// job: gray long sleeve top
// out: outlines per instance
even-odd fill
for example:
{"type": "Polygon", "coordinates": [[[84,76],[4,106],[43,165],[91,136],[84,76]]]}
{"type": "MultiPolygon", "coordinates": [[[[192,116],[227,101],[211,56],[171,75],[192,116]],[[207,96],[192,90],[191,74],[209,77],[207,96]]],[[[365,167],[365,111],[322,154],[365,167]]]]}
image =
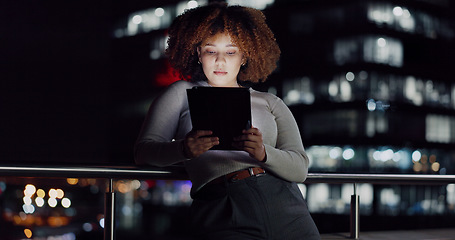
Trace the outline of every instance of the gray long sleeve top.
{"type": "Polygon", "coordinates": [[[208,182],[223,175],[250,167],[262,167],[268,171],[288,181],[303,182],[307,177],[309,161],[304,149],[298,127],[291,112],[281,99],[272,94],[256,91],[250,88],[252,116],[252,125],[260,130],[263,135],[263,141],[268,161],[264,163],[251,158],[247,152],[241,151],[210,150],[195,159],[188,159],[183,155],[182,146],[184,137],[192,128],[187,99],[186,90],[195,86],[209,86],[207,82],[192,83],[184,81],[177,81],[169,86],[163,93],[154,100],[147,115],[135,146],[135,161],[139,164],[148,164],[156,166],[167,166],[183,162],[193,186],[191,192],[193,194],[208,182]]]}

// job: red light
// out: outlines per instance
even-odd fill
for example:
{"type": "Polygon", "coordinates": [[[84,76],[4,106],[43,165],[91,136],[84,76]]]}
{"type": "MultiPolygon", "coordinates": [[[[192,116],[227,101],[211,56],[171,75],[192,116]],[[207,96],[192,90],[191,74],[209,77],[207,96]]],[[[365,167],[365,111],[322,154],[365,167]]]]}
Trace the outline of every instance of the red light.
{"type": "Polygon", "coordinates": [[[158,86],[162,87],[167,86],[171,84],[176,81],[181,80],[181,78],[178,73],[170,65],[168,61],[166,61],[165,64],[164,69],[163,71],[156,74],[155,77],[155,84],[158,86]]]}

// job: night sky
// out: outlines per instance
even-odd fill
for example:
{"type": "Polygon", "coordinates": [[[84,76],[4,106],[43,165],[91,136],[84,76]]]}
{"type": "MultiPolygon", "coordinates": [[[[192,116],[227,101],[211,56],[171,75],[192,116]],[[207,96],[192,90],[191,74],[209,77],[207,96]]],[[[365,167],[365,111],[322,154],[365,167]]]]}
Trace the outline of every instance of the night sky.
{"type": "Polygon", "coordinates": [[[117,135],[113,129],[117,121],[115,111],[117,107],[112,93],[118,91],[112,86],[118,86],[112,70],[111,53],[111,37],[112,27],[116,17],[113,4],[109,1],[23,1],[3,1],[0,5],[1,38],[0,55],[0,113],[1,117],[0,134],[0,163],[69,163],[74,164],[83,163],[132,162],[132,146],[118,146],[114,144],[117,135]],[[125,152],[122,156],[117,152],[125,152]]]}

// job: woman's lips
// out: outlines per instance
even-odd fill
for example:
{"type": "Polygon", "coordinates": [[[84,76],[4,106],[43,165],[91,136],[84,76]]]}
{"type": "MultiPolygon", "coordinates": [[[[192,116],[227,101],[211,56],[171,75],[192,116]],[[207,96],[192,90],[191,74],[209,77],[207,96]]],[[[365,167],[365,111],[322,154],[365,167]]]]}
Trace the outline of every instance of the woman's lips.
{"type": "Polygon", "coordinates": [[[224,71],[214,71],[214,74],[217,75],[225,75],[228,73],[224,71]]]}

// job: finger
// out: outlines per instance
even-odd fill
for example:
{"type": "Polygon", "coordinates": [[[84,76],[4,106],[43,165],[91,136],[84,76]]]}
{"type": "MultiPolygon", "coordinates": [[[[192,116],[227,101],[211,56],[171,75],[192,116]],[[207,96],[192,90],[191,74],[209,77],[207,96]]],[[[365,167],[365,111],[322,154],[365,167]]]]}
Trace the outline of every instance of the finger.
{"type": "Polygon", "coordinates": [[[208,130],[191,130],[188,134],[187,132],[187,137],[190,138],[197,138],[205,136],[208,136],[213,134],[213,132],[208,130]]]}
{"type": "Polygon", "coordinates": [[[197,139],[199,140],[197,141],[200,141],[200,143],[210,143],[219,141],[219,138],[217,137],[201,137],[197,139]]]}
{"type": "Polygon", "coordinates": [[[197,149],[207,150],[214,146],[219,144],[219,138],[217,137],[202,137],[195,139],[193,143],[194,147],[197,149]]]}
{"type": "Polygon", "coordinates": [[[262,136],[262,134],[258,128],[253,128],[255,127],[251,128],[247,130],[243,130],[243,132],[241,133],[248,134],[258,135],[262,136]]]}
{"type": "Polygon", "coordinates": [[[196,139],[194,144],[197,146],[207,150],[214,146],[219,144],[219,140],[218,137],[202,137],[197,139],[196,139]]]}
{"type": "Polygon", "coordinates": [[[213,131],[209,130],[197,130],[195,131],[193,136],[196,138],[207,136],[209,136],[213,134],[213,131]]]}
{"type": "Polygon", "coordinates": [[[196,146],[212,146],[219,143],[219,138],[217,137],[198,137],[200,138],[196,138],[192,139],[192,144],[196,146]]]}
{"type": "Polygon", "coordinates": [[[219,145],[219,141],[209,141],[211,142],[206,142],[201,144],[200,147],[204,149],[208,150],[214,146],[217,145],[219,145]]]}
{"type": "Polygon", "coordinates": [[[198,145],[191,148],[191,150],[190,150],[193,157],[197,157],[206,152],[215,145],[213,144],[209,145],[198,145]]]}
{"type": "Polygon", "coordinates": [[[262,136],[260,135],[249,134],[245,134],[234,138],[234,141],[247,141],[258,142],[262,141],[262,136]]]}

